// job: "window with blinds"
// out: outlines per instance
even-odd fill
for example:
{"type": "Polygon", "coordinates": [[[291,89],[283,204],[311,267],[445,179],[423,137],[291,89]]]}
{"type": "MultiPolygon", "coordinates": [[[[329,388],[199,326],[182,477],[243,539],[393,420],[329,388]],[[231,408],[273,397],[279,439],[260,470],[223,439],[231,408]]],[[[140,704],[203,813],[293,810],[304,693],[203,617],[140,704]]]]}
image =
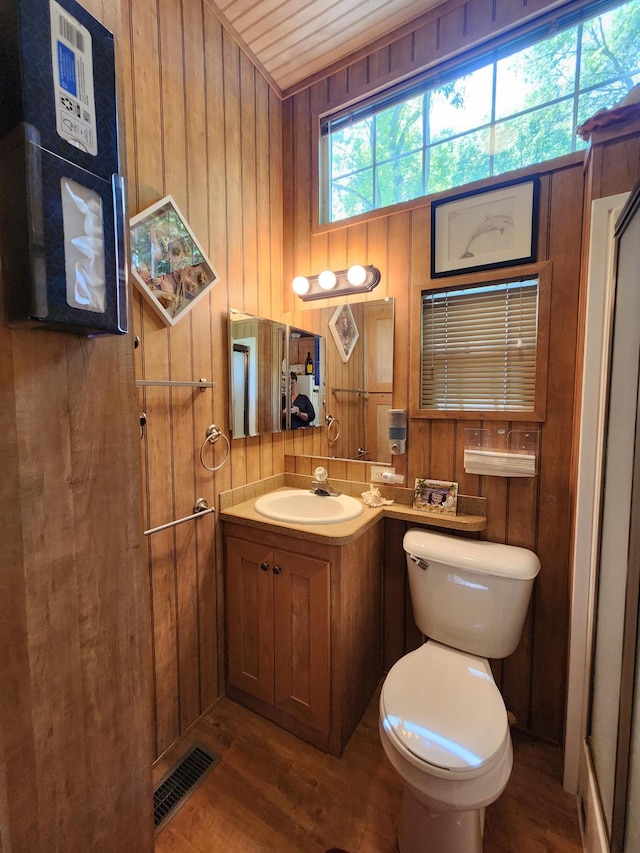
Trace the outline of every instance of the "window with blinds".
{"type": "Polygon", "coordinates": [[[422,292],[422,330],[420,408],[439,411],[496,412],[527,413],[535,410],[539,280],[535,277],[520,280],[488,283],[481,286],[422,292]]]}

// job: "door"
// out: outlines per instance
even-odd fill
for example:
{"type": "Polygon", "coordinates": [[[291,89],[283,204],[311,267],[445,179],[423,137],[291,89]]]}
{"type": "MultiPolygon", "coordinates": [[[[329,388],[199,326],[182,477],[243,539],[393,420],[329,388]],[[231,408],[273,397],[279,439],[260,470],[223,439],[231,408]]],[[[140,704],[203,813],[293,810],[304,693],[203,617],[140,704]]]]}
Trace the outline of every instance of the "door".
{"type": "Polygon", "coordinates": [[[392,405],[393,376],[394,318],[394,305],[390,302],[373,306],[365,305],[364,313],[365,321],[365,387],[367,391],[365,419],[365,441],[364,446],[369,452],[369,458],[378,461],[390,461],[390,455],[388,435],[388,412],[392,405]]]}
{"type": "Polygon", "coordinates": [[[275,705],[292,717],[322,732],[329,732],[330,664],[329,609],[329,590],[330,568],[328,562],[277,549],[274,553],[274,573],[273,578],[274,598],[275,660],[275,705]]]}
{"type": "Polygon", "coordinates": [[[271,549],[260,544],[227,536],[226,545],[227,631],[228,639],[228,679],[230,684],[263,701],[273,704],[274,678],[273,611],[273,570],[271,549]]]}
{"type": "Polygon", "coordinates": [[[234,343],[232,353],[232,384],[233,418],[232,433],[234,437],[250,435],[250,427],[249,410],[250,402],[249,347],[241,344],[234,343]]]}
{"type": "Polygon", "coordinates": [[[640,393],[640,289],[637,282],[640,265],[640,188],[639,184],[621,214],[616,228],[616,282],[604,459],[604,483],[601,516],[591,701],[588,741],[611,853],[632,853],[640,848],[640,815],[637,808],[628,808],[640,792],[640,699],[634,692],[634,684],[638,685],[638,597],[640,578],[640,423],[638,405],[640,393]]]}

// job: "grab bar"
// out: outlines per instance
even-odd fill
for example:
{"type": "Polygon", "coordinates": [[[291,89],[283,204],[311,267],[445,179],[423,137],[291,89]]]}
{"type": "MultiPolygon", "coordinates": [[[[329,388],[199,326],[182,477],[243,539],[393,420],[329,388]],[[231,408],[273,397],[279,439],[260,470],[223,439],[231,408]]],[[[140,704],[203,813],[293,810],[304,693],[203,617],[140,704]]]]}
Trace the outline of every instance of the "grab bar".
{"type": "Polygon", "coordinates": [[[209,382],[205,379],[201,379],[197,381],[169,380],[136,380],[136,385],[140,387],[190,387],[194,388],[196,387],[203,391],[208,388],[216,388],[216,382],[209,382]]]}
{"type": "Polygon", "coordinates": [[[346,393],[352,393],[360,395],[366,395],[367,391],[363,389],[357,388],[354,389],[350,388],[341,388],[331,387],[331,393],[343,392],[346,393]]]}
{"type": "Polygon", "coordinates": [[[370,452],[361,447],[357,449],[355,456],[350,458],[354,460],[359,460],[369,456],[370,452]]]}
{"type": "Polygon", "coordinates": [[[185,517],[172,521],[144,531],[145,536],[150,535],[165,529],[172,527],[201,516],[215,512],[215,508],[208,506],[206,499],[202,498],[197,498],[194,505],[194,513],[185,517]]]}

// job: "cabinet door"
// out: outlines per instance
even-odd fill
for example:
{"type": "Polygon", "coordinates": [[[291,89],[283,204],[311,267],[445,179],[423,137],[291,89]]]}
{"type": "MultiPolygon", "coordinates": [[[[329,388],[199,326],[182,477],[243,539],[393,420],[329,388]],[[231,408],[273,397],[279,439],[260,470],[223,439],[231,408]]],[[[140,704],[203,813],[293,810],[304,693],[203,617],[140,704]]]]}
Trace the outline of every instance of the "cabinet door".
{"type": "Polygon", "coordinates": [[[274,593],[275,660],[275,705],[292,717],[320,731],[329,732],[330,672],[329,583],[330,579],[330,567],[328,563],[287,551],[275,550],[273,583],[274,593]]]}
{"type": "Polygon", "coordinates": [[[272,704],[274,687],[273,604],[272,550],[260,544],[229,537],[226,541],[227,552],[226,569],[228,651],[228,677],[229,683],[251,695],[272,704]]]}

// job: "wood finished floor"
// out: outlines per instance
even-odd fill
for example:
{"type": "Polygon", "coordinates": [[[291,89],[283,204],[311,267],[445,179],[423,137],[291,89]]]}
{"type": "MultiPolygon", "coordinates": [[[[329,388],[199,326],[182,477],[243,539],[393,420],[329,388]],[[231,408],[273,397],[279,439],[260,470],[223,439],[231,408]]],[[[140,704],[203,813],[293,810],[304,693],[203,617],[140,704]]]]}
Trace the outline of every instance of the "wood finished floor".
{"type": "MultiPolygon", "coordinates": [[[[384,755],[377,734],[377,698],[375,696],[340,760],[325,754],[226,698],[210,711],[178,746],[154,767],[155,784],[195,742],[200,742],[220,756],[220,762],[156,836],[156,853],[324,853],[335,846],[351,853],[394,853],[397,849],[395,839],[396,819],[400,808],[401,784],[384,755]]],[[[503,797],[487,809],[484,853],[582,853],[575,800],[560,788],[560,750],[514,732],[514,770],[503,797]]]]}

